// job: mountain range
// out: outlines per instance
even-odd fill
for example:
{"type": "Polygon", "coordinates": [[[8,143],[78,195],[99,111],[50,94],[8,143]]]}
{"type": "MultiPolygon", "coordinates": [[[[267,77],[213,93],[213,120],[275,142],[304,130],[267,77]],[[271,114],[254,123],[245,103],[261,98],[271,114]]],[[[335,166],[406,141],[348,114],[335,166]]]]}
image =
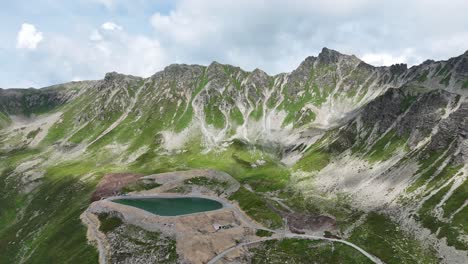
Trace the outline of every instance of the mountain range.
{"type": "Polygon", "coordinates": [[[98,261],[95,249],[87,244],[85,228],[81,225],[79,215],[89,206],[91,194],[102,176],[109,173],[124,172],[148,174],[197,168],[206,168],[224,171],[268,201],[280,197],[308,214],[333,216],[337,223],[340,236],[348,238],[389,263],[418,263],[418,259],[405,259],[405,254],[416,256],[432,251],[436,263],[466,263],[468,247],[468,52],[445,61],[428,60],[419,65],[408,68],[404,63],[385,67],[374,67],[353,56],[324,48],[317,57],[308,57],[292,72],[269,75],[258,68],[250,72],[234,66],[213,62],[209,66],[173,64],[147,78],[110,72],[102,80],[73,82],[37,89],[0,89],[0,252],[0,263],[42,263],[53,260],[63,263],[92,263],[98,261]],[[382,245],[380,239],[388,234],[378,225],[385,222],[397,226],[399,233],[382,245]]]}

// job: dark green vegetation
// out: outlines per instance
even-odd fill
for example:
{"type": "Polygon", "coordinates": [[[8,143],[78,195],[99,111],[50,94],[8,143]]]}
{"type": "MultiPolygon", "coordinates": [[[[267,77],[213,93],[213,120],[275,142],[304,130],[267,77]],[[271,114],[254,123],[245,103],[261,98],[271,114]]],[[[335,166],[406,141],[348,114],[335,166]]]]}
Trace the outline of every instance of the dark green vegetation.
{"type": "Polygon", "coordinates": [[[150,263],[173,264],[177,263],[178,257],[176,250],[176,243],[174,238],[164,236],[158,232],[150,232],[137,226],[126,224],[122,224],[112,230],[107,231],[110,236],[110,248],[112,253],[109,260],[110,263],[150,263]]]}
{"type": "Polygon", "coordinates": [[[467,80],[463,82],[462,88],[464,89],[468,89],[468,80],[467,80]]]}
{"type": "Polygon", "coordinates": [[[121,191],[124,193],[132,192],[136,191],[136,192],[140,191],[149,190],[161,186],[161,184],[159,184],[153,181],[139,180],[135,182],[125,186],[126,187],[123,187],[121,191]]]}
{"type": "Polygon", "coordinates": [[[418,212],[413,216],[426,228],[437,234],[437,238],[446,238],[447,244],[461,250],[468,250],[468,245],[463,240],[462,236],[468,232],[467,228],[468,210],[462,207],[466,200],[468,191],[468,185],[466,181],[456,188],[448,199],[442,204],[442,200],[452,187],[455,182],[451,179],[460,172],[462,165],[455,166],[451,162],[443,164],[447,160],[446,148],[437,152],[433,152],[425,158],[421,160],[419,170],[414,173],[419,176],[416,181],[407,189],[408,194],[417,190],[420,191],[419,197],[427,197],[418,212]],[[437,216],[436,210],[443,209],[443,214],[442,218],[437,216]],[[452,218],[450,222],[446,222],[448,218],[452,218]],[[433,190],[438,190],[435,194],[433,190]]]}
{"type": "Polygon", "coordinates": [[[332,87],[336,85],[336,79],[327,80],[327,84],[322,84],[319,77],[331,75],[336,69],[332,66],[328,65],[318,65],[316,69],[310,69],[307,81],[303,84],[303,93],[297,95],[300,98],[294,98],[292,99],[287,96],[290,91],[294,91],[297,87],[301,87],[301,85],[296,83],[290,86],[285,87],[283,91],[286,98],[279,107],[281,109],[285,109],[288,114],[282,124],[284,126],[291,124],[296,128],[309,124],[315,120],[316,114],[310,110],[304,110],[304,107],[308,104],[312,104],[316,106],[320,106],[325,103],[332,89],[332,87]]]}
{"type": "Polygon", "coordinates": [[[271,228],[280,228],[283,226],[283,222],[281,216],[277,214],[274,210],[269,207],[268,204],[264,198],[255,193],[250,191],[243,187],[242,186],[239,190],[230,196],[229,199],[237,201],[239,205],[244,212],[250,216],[255,220],[271,228]]]}
{"type": "Polygon", "coordinates": [[[200,176],[202,177],[195,177],[184,181],[184,184],[195,185],[196,185],[214,188],[217,187],[224,188],[228,187],[228,183],[223,181],[220,181],[216,179],[211,179],[206,177],[200,176]]]}
{"type": "Polygon", "coordinates": [[[99,230],[105,233],[107,233],[113,231],[113,230],[121,225],[122,225],[123,221],[117,216],[110,215],[107,213],[103,213],[98,215],[99,221],[100,223],[99,230]]]}
{"type": "Polygon", "coordinates": [[[443,84],[445,84],[443,85],[448,86],[451,78],[451,73],[449,74],[445,77],[438,83],[443,84]]]}
{"type": "MultiPolygon", "coordinates": [[[[94,247],[87,244],[85,228],[80,221],[79,216],[88,207],[88,200],[94,187],[79,180],[76,176],[81,169],[78,164],[71,163],[50,168],[47,172],[46,177],[41,180],[41,185],[32,192],[27,195],[22,192],[18,177],[8,177],[12,171],[8,168],[4,170],[0,178],[0,189],[13,191],[1,192],[0,213],[0,247],[3,251],[0,255],[0,263],[17,263],[23,261],[29,263],[97,263],[97,253],[94,247]],[[21,256],[20,252],[25,252],[29,248],[34,248],[34,254],[21,256]]],[[[26,158],[31,152],[24,151],[9,155],[7,164],[13,164],[15,159],[26,158]]]]}
{"type": "Polygon", "coordinates": [[[35,138],[36,136],[41,130],[40,128],[37,129],[32,131],[27,134],[26,137],[29,139],[35,138]]]}
{"type": "Polygon", "coordinates": [[[261,229],[259,229],[256,231],[256,235],[260,237],[269,237],[273,235],[273,233],[269,231],[261,229]]]}
{"type": "Polygon", "coordinates": [[[401,147],[405,145],[407,138],[401,137],[397,135],[394,131],[391,131],[386,134],[373,145],[368,156],[368,160],[371,162],[384,161],[392,157],[396,150],[401,147]]]}
{"type": "Polygon", "coordinates": [[[332,215],[336,220],[337,228],[343,233],[347,228],[355,223],[363,214],[363,212],[351,206],[349,197],[345,195],[339,195],[333,199],[317,195],[309,197],[302,192],[297,190],[287,189],[279,193],[278,195],[284,202],[287,205],[296,212],[317,216],[318,215],[332,215]]]}
{"type": "Polygon", "coordinates": [[[202,176],[198,177],[196,177],[188,179],[183,182],[186,184],[190,184],[203,186],[218,185],[222,185],[226,186],[226,184],[228,183],[219,181],[216,179],[212,179],[202,176]]]}
{"type": "Polygon", "coordinates": [[[225,121],[226,123],[223,113],[219,110],[219,106],[217,105],[211,105],[205,107],[206,120],[207,124],[213,125],[216,128],[223,128],[225,125],[225,121]]]}
{"type": "Polygon", "coordinates": [[[60,85],[58,86],[45,88],[40,90],[36,89],[14,89],[0,90],[0,112],[16,115],[30,116],[48,112],[53,110],[67,101],[59,96],[59,91],[66,88],[60,85]]]}
{"type": "MultiPolygon", "coordinates": [[[[203,150],[199,142],[195,141],[186,146],[188,151],[180,154],[174,154],[170,156],[158,156],[149,151],[136,160],[130,167],[132,171],[147,174],[170,171],[185,170],[195,168],[211,168],[227,172],[242,184],[247,184],[252,187],[255,191],[262,192],[274,191],[284,188],[287,184],[289,180],[289,172],[288,168],[281,164],[277,156],[272,153],[267,149],[256,148],[236,140],[230,147],[220,152],[216,151],[200,155],[203,150]],[[261,159],[265,161],[265,164],[254,168],[250,165],[261,159]]],[[[199,183],[203,183],[201,179],[199,183]]]]}
{"type": "Polygon", "coordinates": [[[0,129],[2,129],[2,128],[7,126],[10,122],[10,118],[5,114],[0,111],[0,129]]]}
{"type": "Polygon", "coordinates": [[[444,161],[447,156],[443,155],[445,150],[442,150],[437,152],[432,152],[431,155],[419,161],[419,169],[415,172],[415,176],[420,174],[416,181],[406,190],[409,192],[411,192],[415,190],[425,184],[427,180],[429,180],[440,167],[444,161]]]}
{"type": "Polygon", "coordinates": [[[418,82],[423,82],[427,80],[429,72],[429,70],[427,70],[423,72],[418,78],[418,82]]]}
{"type": "Polygon", "coordinates": [[[325,148],[325,147],[328,142],[329,136],[331,134],[325,134],[321,139],[308,148],[303,157],[295,164],[293,168],[311,172],[312,171],[319,171],[329,164],[331,158],[331,154],[329,150],[325,148]]]}
{"type": "Polygon", "coordinates": [[[95,247],[88,244],[86,237],[86,229],[80,221],[80,214],[88,207],[91,196],[99,179],[106,173],[122,171],[122,169],[104,158],[106,156],[85,156],[80,160],[62,162],[44,167],[41,171],[43,176],[36,179],[29,179],[26,175],[15,172],[13,168],[24,162],[36,159],[47,160],[51,155],[40,148],[19,148],[4,152],[0,152],[0,190],[8,190],[0,192],[0,247],[3,251],[0,255],[0,263],[17,263],[22,261],[28,263],[97,263],[98,255],[95,247]],[[88,178],[84,179],[87,174],[88,178]]]}
{"type": "Polygon", "coordinates": [[[297,163],[295,164],[295,168],[300,169],[306,171],[319,171],[325,167],[330,161],[330,155],[328,152],[320,150],[309,150],[305,155],[303,159],[302,159],[297,163]]]}
{"type": "Polygon", "coordinates": [[[419,242],[409,236],[399,229],[398,225],[393,222],[381,214],[373,213],[369,213],[365,222],[354,230],[349,240],[362,248],[368,252],[372,252],[376,256],[386,263],[437,263],[439,262],[434,253],[426,249],[422,248],[419,242]]]}
{"type": "Polygon", "coordinates": [[[184,198],[142,198],[120,199],[112,200],[114,202],[139,208],[158,215],[165,216],[173,216],[189,214],[220,209],[224,206],[215,200],[200,198],[190,197],[184,198]]]}
{"type": "Polygon", "coordinates": [[[218,195],[220,195],[229,187],[229,183],[225,181],[218,180],[218,179],[201,176],[202,177],[197,177],[185,180],[184,182],[185,186],[182,186],[178,187],[182,190],[185,190],[190,191],[190,186],[201,186],[206,188],[214,192],[218,195]]]}
{"type": "Polygon", "coordinates": [[[442,188],[436,193],[424,202],[424,203],[418,212],[417,218],[422,222],[423,226],[435,233],[438,231],[437,236],[439,238],[447,238],[447,244],[461,250],[468,250],[467,244],[463,242],[462,235],[467,233],[468,210],[465,206],[461,211],[457,211],[466,202],[466,198],[468,191],[468,184],[466,180],[462,185],[457,188],[449,199],[444,204],[442,207],[444,211],[444,217],[453,217],[451,223],[448,223],[436,217],[434,210],[436,206],[440,203],[444,196],[449,190],[453,183],[447,185],[446,187],[442,188]]]}
{"type": "MultiPolygon", "coordinates": [[[[468,193],[468,182],[466,179],[461,185],[457,187],[450,198],[444,203],[443,207],[444,213],[444,217],[448,217],[455,213],[456,211],[462,207],[466,200],[466,197],[468,193]]],[[[463,211],[466,213],[467,211],[468,210],[463,211]]],[[[468,217],[464,218],[468,220],[468,217]]],[[[466,229],[466,224],[465,227],[466,229]]]]}
{"type": "Polygon", "coordinates": [[[340,243],[333,243],[300,239],[284,239],[279,241],[275,240],[267,241],[258,246],[251,248],[250,251],[253,255],[250,263],[279,263],[340,263],[373,263],[373,262],[356,250],[340,243]]]}

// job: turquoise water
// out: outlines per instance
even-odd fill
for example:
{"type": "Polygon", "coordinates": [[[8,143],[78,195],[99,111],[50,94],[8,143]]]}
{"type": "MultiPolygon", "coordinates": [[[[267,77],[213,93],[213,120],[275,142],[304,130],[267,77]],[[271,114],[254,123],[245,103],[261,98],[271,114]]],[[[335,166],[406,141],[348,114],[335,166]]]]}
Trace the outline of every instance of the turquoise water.
{"type": "Polygon", "coordinates": [[[117,203],[127,205],[139,208],[160,216],[175,216],[195,213],[214,210],[219,209],[223,207],[223,205],[217,201],[209,199],[202,198],[186,197],[181,198],[148,198],[116,199],[111,201],[117,203]]]}

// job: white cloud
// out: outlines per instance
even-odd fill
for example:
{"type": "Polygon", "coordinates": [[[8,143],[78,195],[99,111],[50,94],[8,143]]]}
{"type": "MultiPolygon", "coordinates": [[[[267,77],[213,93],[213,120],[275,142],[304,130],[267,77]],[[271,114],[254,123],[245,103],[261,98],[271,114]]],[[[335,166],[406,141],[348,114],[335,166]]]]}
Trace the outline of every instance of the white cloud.
{"type": "Polygon", "coordinates": [[[31,24],[25,23],[23,23],[19,32],[18,31],[16,48],[21,49],[25,49],[34,50],[36,49],[38,44],[43,40],[43,36],[42,32],[38,32],[35,26],[31,24]]]}
{"type": "MultiPolygon", "coordinates": [[[[77,76],[87,79],[102,78],[105,72],[113,70],[129,74],[148,76],[172,63],[208,64],[214,60],[239,66],[247,70],[260,68],[271,74],[292,71],[305,57],[317,55],[324,46],[348,54],[353,54],[376,66],[397,63],[417,64],[426,59],[440,60],[459,55],[466,51],[468,40],[468,22],[466,15],[468,0],[400,0],[386,1],[364,0],[292,0],[286,2],[282,0],[184,0],[170,1],[157,7],[154,1],[146,0],[129,1],[111,0],[83,0],[98,2],[110,9],[120,19],[114,22],[110,16],[105,24],[94,24],[98,18],[79,22],[80,16],[76,16],[79,25],[56,35],[48,32],[46,41],[42,42],[42,34],[32,25],[33,42],[18,41],[18,47],[35,49],[40,42],[40,49],[33,53],[24,54],[17,59],[16,80],[26,79],[48,84],[70,80],[77,76]],[[139,14],[148,24],[138,25],[141,19],[135,19],[139,14]],[[138,33],[132,32],[130,28],[138,28],[138,33]],[[26,69],[33,69],[25,76],[26,69]]],[[[11,78],[6,70],[0,71],[0,80],[11,78]]]]}
{"type": "Polygon", "coordinates": [[[103,38],[101,34],[100,34],[98,30],[93,30],[93,32],[91,34],[89,38],[91,39],[89,40],[96,41],[101,41],[103,38]]]}
{"type": "Polygon", "coordinates": [[[152,38],[142,35],[129,33],[123,30],[112,31],[112,34],[105,34],[106,29],[94,29],[90,37],[82,39],[78,38],[74,39],[57,35],[52,35],[48,37],[47,45],[43,48],[45,60],[40,60],[41,66],[36,68],[42,72],[45,77],[47,72],[54,72],[54,78],[66,81],[77,79],[77,75],[81,79],[101,79],[106,72],[115,71],[123,73],[146,77],[150,76],[164,67],[169,63],[164,50],[157,39],[152,38]]]}
{"type": "Polygon", "coordinates": [[[426,59],[430,58],[423,58],[417,55],[416,51],[412,48],[408,48],[396,53],[387,52],[383,52],[371,53],[373,52],[363,54],[360,58],[367,63],[372,65],[383,66],[389,66],[394,64],[403,63],[413,65],[422,63],[426,59]]]}
{"type": "Polygon", "coordinates": [[[369,54],[365,54],[360,58],[364,61],[369,64],[373,65],[377,65],[388,66],[399,63],[407,63],[407,60],[405,56],[393,56],[389,54],[383,53],[367,53],[369,54]]]}
{"type": "Polygon", "coordinates": [[[159,12],[154,13],[150,21],[162,45],[172,57],[181,62],[206,64],[213,60],[238,65],[246,69],[261,68],[270,73],[290,71],[309,55],[316,55],[324,46],[349,54],[354,54],[377,66],[403,62],[414,65],[425,59],[443,59],[461,54],[467,49],[466,42],[468,23],[464,10],[468,10],[468,0],[451,0],[449,4],[434,0],[399,0],[382,2],[370,0],[359,0],[355,1],[341,0],[320,1],[316,0],[292,0],[287,3],[279,0],[261,0],[257,1],[245,0],[230,1],[208,0],[180,0],[172,11],[164,14],[159,12]],[[447,40],[455,40],[447,44],[447,40]],[[434,17],[441,18],[434,21],[434,17]]]}
{"type": "Polygon", "coordinates": [[[101,27],[102,29],[112,31],[120,31],[124,29],[119,25],[116,24],[112,22],[107,22],[101,25],[101,27]]]}

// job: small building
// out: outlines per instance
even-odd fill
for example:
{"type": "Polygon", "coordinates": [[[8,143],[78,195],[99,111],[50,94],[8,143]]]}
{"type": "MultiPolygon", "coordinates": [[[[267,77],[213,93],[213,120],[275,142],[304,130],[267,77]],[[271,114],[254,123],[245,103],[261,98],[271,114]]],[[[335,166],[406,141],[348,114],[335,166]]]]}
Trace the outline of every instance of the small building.
{"type": "Polygon", "coordinates": [[[215,223],[214,225],[213,223],[213,229],[214,227],[215,231],[217,231],[221,229],[229,229],[233,227],[235,227],[231,224],[223,225],[215,223]]]}

